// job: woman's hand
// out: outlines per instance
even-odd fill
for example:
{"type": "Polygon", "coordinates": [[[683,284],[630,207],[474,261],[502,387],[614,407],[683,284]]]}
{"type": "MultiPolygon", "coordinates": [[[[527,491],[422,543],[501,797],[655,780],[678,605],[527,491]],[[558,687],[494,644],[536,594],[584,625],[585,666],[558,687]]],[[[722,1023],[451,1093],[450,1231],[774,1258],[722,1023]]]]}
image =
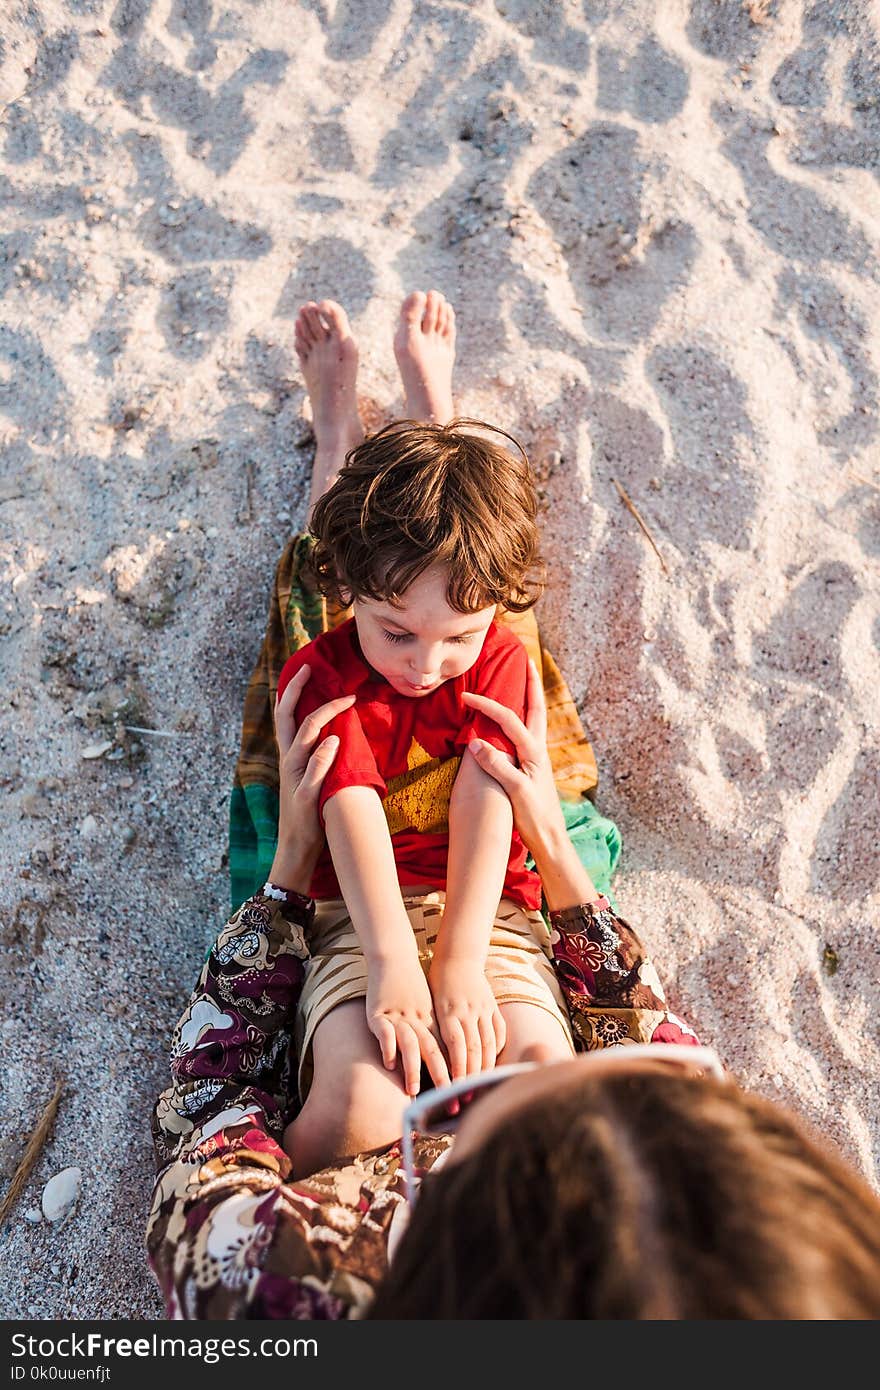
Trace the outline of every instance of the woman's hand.
{"type": "Polygon", "coordinates": [[[598,900],[598,891],[580,861],[568,836],[546,745],[547,717],[542,680],[533,661],[529,660],[529,667],[525,723],[511,710],[490,698],[471,692],[464,693],[461,699],[495,720],[515,746],[520,765],[517,769],[505,754],[480,740],[474,740],[467,746],[478,765],[501,785],[511,802],[516,829],[533,855],[547,905],[551,911],[598,900]]]}
{"type": "Polygon", "coordinates": [[[410,955],[405,951],[369,964],[366,1002],[367,1024],[378,1041],[384,1064],[389,1069],[394,1067],[399,1052],[403,1071],[405,1090],[409,1096],[419,1092],[421,1065],[423,1060],[436,1087],[449,1084],[449,1072],[437,1036],[431,993],[416,953],[410,955]]]}
{"type": "Polygon", "coordinates": [[[429,975],[429,983],[439,1029],[448,1054],[452,1080],[493,1067],[506,1042],[506,1026],[483,968],[479,961],[443,957],[435,952],[429,975]]]}
{"type": "Polygon", "coordinates": [[[355,695],[339,697],[326,703],[304,719],[297,731],[294,711],[299,697],[311,674],[310,667],[305,663],[290,681],[275,708],[275,729],[279,752],[279,816],[277,848],[269,879],[283,887],[306,894],[313,870],[324,845],[324,832],[318,814],[319,792],[338,750],[340,740],[334,735],[320,741],[322,730],[337,715],[355,703],[355,695]]]}
{"type": "Polygon", "coordinates": [[[516,829],[537,861],[544,841],[565,829],[546,743],[547,715],[542,682],[534,662],[529,659],[525,724],[511,709],[488,697],[467,691],[461,696],[465,702],[495,720],[516,748],[520,766],[516,768],[507,755],[480,740],[473,740],[468,746],[478,765],[501,785],[511,801],[516,829]]]}

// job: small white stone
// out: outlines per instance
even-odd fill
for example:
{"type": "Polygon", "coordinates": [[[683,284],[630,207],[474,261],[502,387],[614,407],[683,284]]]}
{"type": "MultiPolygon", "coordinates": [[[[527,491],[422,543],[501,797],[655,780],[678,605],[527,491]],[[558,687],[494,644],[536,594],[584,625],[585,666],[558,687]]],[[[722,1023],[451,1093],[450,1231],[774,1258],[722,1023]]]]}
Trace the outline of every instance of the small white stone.
{"type": "Polygon", "coordinates": [[[43,1219],[41,1211],[34,1208],[31,1208],[24,1212],[24,1219],[32,1224],[39,1224],[43,1219]]]}
{"type": "Polygon", "coordinates": [[[82,750],[81,754],[81,758],[85,760],[91,760],[100,758],[106,753],[113,748],[113,740],[89,745],[82,750]]]}
{"type": "Polygon", "coordinates": [[[63,1221],[72,1210],[79,1196],[83,1172],[77,1167],[69,1167],[62,1170],[47,1182],[43,1190],[41,1202],[44,1217],[53,1223],[63,1221]]]}
{"type": "Polygon", "coordinates": [[[91,814],[86,816],[80,825],[79,832],[82,837],[88,839],[94,838],[98,833],[98,823],[95,817],[91,814]]]}

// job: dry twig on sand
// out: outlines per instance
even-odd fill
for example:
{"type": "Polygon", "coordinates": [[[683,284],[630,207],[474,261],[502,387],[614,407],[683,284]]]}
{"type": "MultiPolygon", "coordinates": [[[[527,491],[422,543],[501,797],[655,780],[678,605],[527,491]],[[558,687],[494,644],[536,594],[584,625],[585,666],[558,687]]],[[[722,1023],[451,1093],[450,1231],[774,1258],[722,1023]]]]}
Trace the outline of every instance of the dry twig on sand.
{"type": "Polygon", "coordinates": [[[14,1174],[9,1187],[0,1205],[0,1225],[5,1221],[43,1148],[56,1114],[62,1091],[63,1083],[59,1080],[56,1084],[53,1095],[45,1107],[28,1141],[27,1146],[14,1174]]]}
{"type": "Polygon", "coordinates": [[[850,468],[850,473],[852,477],[860,483],[869,486],[880,492],[880,483],[877,482],[859,473],[854,469],[850,468]]]}
{"type": "Polygon", "coordinates": [[[612,478],[614,483],[625,505],[634,517],[657,555],[664,573],[668,578],[669,570],[663,557],[647,525],[626,491],[616,478],[612,478]]]}

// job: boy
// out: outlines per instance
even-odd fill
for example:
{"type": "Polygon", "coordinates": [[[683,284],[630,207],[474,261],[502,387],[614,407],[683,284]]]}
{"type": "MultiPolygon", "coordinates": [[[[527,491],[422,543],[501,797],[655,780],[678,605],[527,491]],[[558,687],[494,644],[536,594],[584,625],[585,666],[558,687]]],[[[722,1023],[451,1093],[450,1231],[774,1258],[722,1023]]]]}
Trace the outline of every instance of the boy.
{"type": "MultiPolygon", "coordinates": [[[[400,1056],[405,1091],[417,1092],[422,1061],[438,1085],[446,1079],[446,1053],[452,1078],[525,1055],[570,1056],[571,1035],[552,967],[538,876],[525,868],[526,849],[513,831],[510,805],[502,791],[465,750],[475,736],[515,754],[497,726],[462,701],[467,690],[489,695],[523,714],[528,659],[518,638],[494,620],[499,606],[521,612],[533,605],[543,586],[535,522],[536,502],[525,454],[516,457],[489,436],[504,434],[476,422],[441,423],[444,380],[438,368],[449,306],[434,292],[406,300],[395,345],[410,405],[415,401],[423,420],[401,420],[349,449],[345,467],[314,505],[312,566],[323,595],[353,609],[353,617],[296,652],[282,671],[277,695],[304,664],[312,673],[297,705],[297,721],[330,698],[354,693],[356,700],[325,732],[340,736],[339,752],[322,788],[320,806],[328,844],[310,886],[317,908],[297,1028],[303,1108],[284,1138],[297,1172],[313,1171],[324,1161],[386,1143],[398,1133],[403,1096],[395,1068],[400,1056]],[[418,365],[406,356],[407,333],[418,365]],[[414,298],[425,311],[412,316],[414,298]]],[[[301,310],[296,343],[312,397],[320,452],[319,414],[328,396],[343,416],[349,413],[340,392],[328,389],[328,370],[344,376],[349,335],[343,310],[329,301],[301,310]],[[316,354],[329,368],[317,379],[316,354]]]]}

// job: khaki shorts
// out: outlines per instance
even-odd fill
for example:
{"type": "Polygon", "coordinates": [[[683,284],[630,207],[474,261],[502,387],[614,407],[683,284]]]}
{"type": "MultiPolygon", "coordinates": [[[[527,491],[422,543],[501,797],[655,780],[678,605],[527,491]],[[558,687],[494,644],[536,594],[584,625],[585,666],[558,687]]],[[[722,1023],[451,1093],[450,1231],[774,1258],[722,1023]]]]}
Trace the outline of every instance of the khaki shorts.
{"type": "MultiPolygon", "coordinates": [[[[301,1101],[305,1101],[313,1077],[312,1042],[317,1025],[338,1005],[367,995],[367,970],[360,944],[343,899],[317,901],[315,918],[308,935],[310,954],[295,1022],[295,1037],[300,1060],[298,1080],[301,1101]]],[[[518,1002],[537,1005],[557,1019],[568,1048],[574,1055],[574,1045],[563,996],[551,960],[550,932],[541,914],[502,897],[490,937],[486,974],[498,1004],[518,1002]]],[[[428,973],[445,903],[445,892],[421,886],[402,889],[404,905],[415,933],[421,966],[428,973]]]]}

